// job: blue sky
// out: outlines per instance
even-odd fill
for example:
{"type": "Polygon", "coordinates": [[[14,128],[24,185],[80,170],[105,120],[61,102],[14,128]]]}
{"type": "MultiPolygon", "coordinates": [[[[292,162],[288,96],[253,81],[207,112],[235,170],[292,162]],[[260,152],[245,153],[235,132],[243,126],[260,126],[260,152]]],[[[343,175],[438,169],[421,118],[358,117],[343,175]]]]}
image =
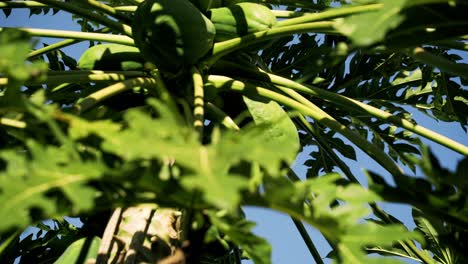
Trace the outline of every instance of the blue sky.
{"type": "MultiPolygon", "coordinates": [[[[255,208],[245,208],[248,219],[257,222],[258,224],[254,232],[268,239],[272,245],[273,249],[273,254],[272,259],[274,264],[293,263],[312,263],[314,262],[304,243],[302,241],[290,218],[286,215],[268,210],[255,208]]],[[[55,29],[70,30],[79,30],[76,24],[72,23],[67,14],[60,12],[54,16],[33,16],[29,18],[27,10],[14,10],[8,19],[0,12],[0,27],[22,26],[27,27],[55,29]]],[[[468,146],[468,139],[467,135],[458,124],[440,122],[436,122],[420,113],[415,112],[413,117],[422,125],[440,133],[468,146]]],[[[374,162],[358,150],[358,163],[350,160],[345,162],[351,167],[353,172],[359,179],[364,181],[362,170],[366,168],[386,175],[379,165],[374,162]]],[[[431,147],[443,166],[452,169],[456,166],[457,162],[462,156],[444,147],[428,142],[431,147]]],[[[407,224],[409,228],[413,228],[414,224],[411,220],[410,208],[404,206],[388,204],[383,204],[382,207],[407,224]]],[[[311,237],[316,244],[322,257],[326,256],[330,249],[320,233],[312,227],[307,226],[311,237]]],[[[86,42],[63,49],[67,54],[77,58],[88,47],[86,42]]],[[[303,178],[307,169],[302,164],[308,152],[312,149],[310,147],[306,153],[299,155],[294,170],[303,178]]],[[[58,40],[50,39],[43,39],[43,42],[50,44],[58,40]]],[[[461,54],[466,58],[466,54],[461,54]]],[[[331,261],[324,261],[328,263],[331,261]]]]}

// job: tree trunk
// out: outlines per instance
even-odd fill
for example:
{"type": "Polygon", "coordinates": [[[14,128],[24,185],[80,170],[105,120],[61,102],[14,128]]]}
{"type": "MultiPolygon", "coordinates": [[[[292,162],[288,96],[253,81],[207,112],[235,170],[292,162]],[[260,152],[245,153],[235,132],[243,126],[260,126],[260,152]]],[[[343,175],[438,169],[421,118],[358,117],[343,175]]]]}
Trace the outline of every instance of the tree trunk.
{"type": "Polygon", "coordinates": [[[96,263],[101,264],[113,263],[118,264],[154,263],[163,264],[184,264],[186,259],[185,255],[181,248],[182,242],[180,238],[180,220],[181,212],[174,209],[166,209],[156,208],[151,205],[143,204],[138,206],[123,209],[118,207],[112,215],[104,232],[96,263]]]}

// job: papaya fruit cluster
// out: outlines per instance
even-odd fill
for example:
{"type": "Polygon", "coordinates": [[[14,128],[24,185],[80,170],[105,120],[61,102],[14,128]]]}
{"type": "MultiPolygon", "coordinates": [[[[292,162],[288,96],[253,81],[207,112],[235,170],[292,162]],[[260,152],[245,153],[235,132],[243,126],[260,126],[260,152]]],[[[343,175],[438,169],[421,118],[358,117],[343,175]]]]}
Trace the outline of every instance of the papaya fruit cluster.
{"type": "Polygon", "coordinates": [[[196,63],[212,49],[214,42],[223,41],[270,28],[276,24],[276,18],[269,8],[259,4],[246,2],[238,0],[146,0],[139,5],[134,15],[132,27],[133,35],[136,47],[132,47],[115,44],[103,44],[92,47],[85,52],[80,59],[78,65],[82,69],[119,70],[141,70],[145,61],[151,62],[160,70],[164,72],[175,73],[179,72],[188,66],[196,63]]]}

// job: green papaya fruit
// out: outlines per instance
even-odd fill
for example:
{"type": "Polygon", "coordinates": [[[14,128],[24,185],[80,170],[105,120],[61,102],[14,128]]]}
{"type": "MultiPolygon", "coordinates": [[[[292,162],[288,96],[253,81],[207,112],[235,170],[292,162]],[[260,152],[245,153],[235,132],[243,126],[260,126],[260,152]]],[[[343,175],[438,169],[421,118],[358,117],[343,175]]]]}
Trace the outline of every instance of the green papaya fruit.
{"type": "Polygon", "coordinates": [[[211,21],[198,10],[192,3],[187,0],[146,0],[139,5],[136,11],[132,25],[133,36],[136,45],[147,59],[154,63],[159,70],[172,73],[177,73],[188,65],[194,64],[207,53],[212,48],[215,34],[215,28],[211,21]]]}
{"type": "Polygon", "coordinates": [[[84,70],[111,70],[117,71],[144,70],[144,60],[138,48],[135,47],[117,44],[100,44],[91,47],[86,50],[78,60],[77,67],[84,70]]]}
{"type": "Polygon", "coordinates": [[[273,27],[276,23],[276,17],[268,7],[259,4],[244,2],[246,3],[239,3],[225,7],[210,9],[210,18],[216,29],[215,41],[224,41],[233,38],[240,37],[247,34],[269,29],[273,27]]]}

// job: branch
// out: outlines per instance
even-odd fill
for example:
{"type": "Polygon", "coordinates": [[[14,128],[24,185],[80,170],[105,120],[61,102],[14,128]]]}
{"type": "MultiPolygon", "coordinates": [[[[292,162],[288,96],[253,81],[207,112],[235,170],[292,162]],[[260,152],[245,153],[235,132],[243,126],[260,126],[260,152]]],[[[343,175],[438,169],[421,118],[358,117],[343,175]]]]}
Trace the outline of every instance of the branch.
{"type": "Polygon", "coordinates": [[[289,98],[268,89],[222,76],[213,75],[209,75],[208,80],[217,88],[225,88],[229,89],[247,94],[259,95],[263,97],[268,98],[295,109],[304,114],[309,116],[318,122],[343,135],[380,164],[384,168],[388,171],[397,179],[404,175],[400,167],[381,149],[369,142],[357,132],[349,129],[348,127],[340,123],[331,116],[318,107],[307,100],[302,99],[300,94],[295,93],[293,90],[287,91],[294,99],[289,98]]]}
{"type": "Polygon", "coordinates": [[[447,137],[414,123],[377,108],[348,97],[316,87],[309,85],[305,85],[280,76],[264,72],[254,71],[233,63],[227,63],[223,65],[223,68],[247,75],[249,79],[262,82],[260,81],[270,82],[277,85],[284,86],[297,91],[314,96],[333,103],[337,104],[350,111],[357,111],[368,114],[377,118],[381,119],[408,130],[455,151],[464,155],[468,155],[468,147],[447,137]]]}
{"type": "MultiPolygon", "coordinates": [[[[115,8],[111,6],[104,4],[104,3],[93,0],[86,0],[85,3],[86,4],[98,11],[100,11],[113,17],[121,20],[130,22],[128,17],[124,16],[121,14],[119,14],[115,8]]],[[[130,37],[131,35],[131,27],[130,29],[130,37]]]]}
{"type": "Polygon", "coordinates": [[[341,160],[322,136],[318,130],[311,126],[311,125],[302,114],[301,116],[300,114],[299,119],[301,123],[305,128],[305,130],[309,131],[315,139],[320,147],[324,150],[332,161],[333,161],[349,180],[355,183],[360,184],[356,177],[353,174],[347,165],[341,160]]]}
{"type": "Polygon", "coordinates": [[[209,66],[215,63],[218,59],[227,54],[236,50],[247,47],[247,46],[267,40],[290,35],[301,33],[315,32],[322,33],[336,33],[333,27],[334,22],[327,21],[325,22],[314,22],[281,27],[277,27],[267,30],[261,31],[225,41],[215,43],[213,49],[212,56],[209,57],[201,63],[209,67],[209,66]]]}
{"type": "MultiPolygon", "coordinates": [[[[326,11],[318,13],[313,13],[305,14],[302,16],[281,21],[279,21],[274,27],[282,27],[286,26],[302,24],[311,22],[320,21],[342,17],[365,12],[376,11],[382,8],[384,4],[380,3],[381,4],[374,4],[354,6],[348,7],[336,8],[330,9],[326,11]]],[[[291,11],[293,14],[297,14],[297,12],[291,11]]],[[[278,13],[281,15],[284,13],[278,13]]]]}
{"type": "Polygon", "coordinates": [[[137,6],[118,6],[113,8],[116,10],[122,12],[135,12],[137,8],[137,6]]]}
{"type": "MultiPolygon", "coordinates": [[[[64,38],[82,40],[90,40],[108,42],[116,43],[131,46],[135,46],[133,39],[129,37],[120,35],[116,35],[99,33],[81,32],[77,31],[57,30],[46,29],[32,28],[13,28],[15,29],[23,31],[27,33],[32,36],[44,37],[57,38],[64,38]]],[[[9,28],[7,27],[0,27],[0,31],[9,28]]]]}
{"type": "Polygon", "coordinates": [[[324,263],[318,251],[309,235],[302,222],[291,217],[291,219],[296,227],[308,249],[317,264],[324,264],[324,263]]]}
{"type": "MultiPolygon", "coordinates": [[[[50,85],[66,83],[77,83],[98,82],[119,81],[123,81],[129,78],[141,77],[145,75],[145,73],[140,71],[114,71],[116,72],[108,71],[63,71],[61,72],[48,72],[48,75],[45,80],[38,80],[26,81],[25,85],[33,85],[48,84],[50,85]]],[[[8,77],[0,78],[0,86],[4,86],[8,85],[9,81],[8,77]]]]}
{"type": "Polygon", "coordinates": [[[226,128],[231,129],[237,131],[241,130],[240,129],[233,119],[222,110],[217,107],[217,106],[210,102],[209,101],[206,105],[208,111],[209,111],[215,116],[216,120],[220,120],[221,124],[225,126],[226,128]]]}
{"type": "Polygon", "coordinates": [[[192,77],[194,93],[194,107],[193,111],[194,119],[194,129],[198,132],[200,141],[201,141],[203,137],[204,117],[204,86],[202,77],[200,73],[194,65],[191,69],[191,73],[192,77]]]}
{"type": "MultiPolygon", "coordinates": [[[[30,52],[27,56],[28,59],[31,58],[42,55],[43,54],[65,47],[66,47],[80,42],[84,40],[70,39],[65,39],[67,40],[60,41],[36,50],[30,52]]],[[[109,32],[110,28],[102,28],[92,33],[105,33],[109,32]]]]}
{"type": "Polygon", "coordinates": [[[25,8],[42,7],[47,7],[47,5],[34,1],[23,1],[21,2],[0,2],[0,9],[7,8],[25,8]]]}
{"type": "Polygon", "coordinates": [[[442,71],[450,73],[466,78],[468,78],[468,64],[462,63],[456,63],[446,59],[440,56],[435,55],[427,51],[421,47],[416,47],[407,54],[415,58],[415,59],[427,64],[434,66],[438,68],[442,71]]]}
{"type": "Polygon", "coordinates": [[[113,84],[87,96],[81,101],[74,106],[74,108],[77,113],[81,113],[91,108],[100,102],[112,96],[116,95],[132,88],[135,86],[147,86],[156,84],[156,79],[151,78],[138,77],[138,78],[127,80],[113,84]]]}
{"type": "Polygon", "coordinates": [[[4,117],[0,118],[0,125],[6,126],[23,129],[27,127],[27,124],[25,122],[8,118],[2,118],[4,117]]]}

